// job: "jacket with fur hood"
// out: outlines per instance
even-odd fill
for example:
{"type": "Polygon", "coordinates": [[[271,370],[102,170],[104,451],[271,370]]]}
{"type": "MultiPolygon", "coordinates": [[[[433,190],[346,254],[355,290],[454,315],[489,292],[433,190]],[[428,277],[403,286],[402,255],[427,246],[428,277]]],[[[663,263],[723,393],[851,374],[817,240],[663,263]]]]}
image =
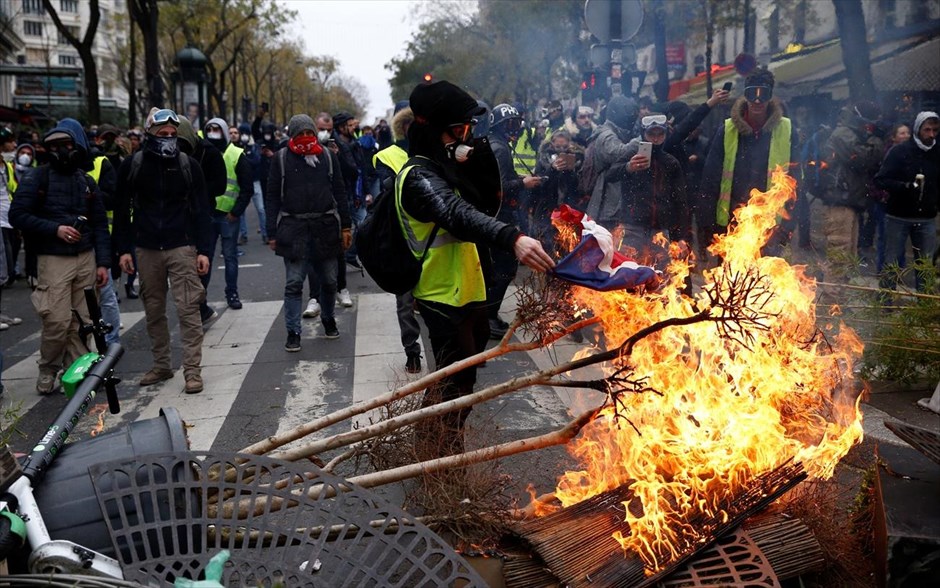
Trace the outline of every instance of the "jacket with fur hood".
{"type": "MultiPolygon", "coordinates": [[[[755,188],[765,192],[767,186],[768,163],[772,133],[784,117],[781,103],[775,98],[768,103],[767,120],[756,134],[745,118],[747,103],[743,97],[738,99],[732,107],[730,117],[739,136],[737,152],[734,167],[730,207],[731,212],[747,202],[751,190],[755,188]]],[[[716,210],[719,196],[721,178],[724,160],[724,146],[725,124],[721,124],[710,142],[711,147],[705,163],[701,185],[703,204],[703,210],[716,210]]],[[[790,150],[790,163],[799,161],[799,140],[795,125],[791,125],[790,150]]]]}

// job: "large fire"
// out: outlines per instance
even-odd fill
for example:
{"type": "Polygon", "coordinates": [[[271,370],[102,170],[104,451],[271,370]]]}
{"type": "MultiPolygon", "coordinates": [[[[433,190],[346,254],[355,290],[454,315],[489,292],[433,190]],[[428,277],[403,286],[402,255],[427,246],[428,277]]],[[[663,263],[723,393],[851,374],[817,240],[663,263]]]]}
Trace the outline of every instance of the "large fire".
{"type": "MultiPolygon", "coordinates": [[[[616,537],[624,549],[637,553],[650,570],[675,557],[680,538],[690,531],[686,522],[701,514],[722,516],[717,505],[743,488],[751,480],[791,459],[801,462],[810,477],[830,478],[839,459],[862,438],[861,415],[851,386],[853,362],[861,355],[862,345],[855,332],[834,320],[817,328],[814,279],[805,276],[803,267],[790,265],[778,257],[761,257],[760,249],[766,243],[787,200],[794,197],[795,182],[779,167],[766,194],[755,190],[748,205],[734,213],[738,224],[727,234],[716,239],[709,250],[723,260],[722,266],[703,272],[706,286],[726,288],[728,274],[762,276],[770,299],[764,301],[761,327],[748,330],[751,339],[720,337],[714,321],[667,328],[641,340],[624,362],[632,368],[632,379],[644,379],[647,386],[661,393],[624,394],[619,409],[607,408],[570,447],[584,469],[566,472],[558,481],[555,495],[565,507],[629,482],[635,498],[624,505],[629,534],[616,537]],[[617,411],[637,428],[614,415],[617,411]]],[[[658,291],[641,295],[624,292],[599,292],[575,287],[576,304],[600,317],[608,344],[618,344],[641,329],[662,320],[693,315],[709,304],[703,293],[692,298],[681,294],[689,266],[680,260],[667,268],[668,282],[658,291]]]]}

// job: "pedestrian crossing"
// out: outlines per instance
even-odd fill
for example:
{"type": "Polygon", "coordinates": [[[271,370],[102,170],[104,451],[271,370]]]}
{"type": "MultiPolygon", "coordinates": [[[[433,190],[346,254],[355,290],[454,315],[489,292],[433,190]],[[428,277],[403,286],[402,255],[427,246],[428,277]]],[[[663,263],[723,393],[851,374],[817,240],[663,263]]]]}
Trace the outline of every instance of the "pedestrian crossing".
{"type": "MultiPolygon", "coordinates": [[[[206,390],[193,396],[183,393],[183,375],[180,367],[170,380],[142,389],[136,382],[150,366],[149,344],[142,312],[122,313],[122,336],[127,352],[116,372],[124,381],[118,388],[122,411],[114,416],[107,411],[103,393],[89,416],[81,420],[71,440],[84,439],[96,433],[117,430],[135,420],[157,418],[162,407],[176,407],[186,424],[191,448],[235,451],[273,434],[279,434],[353,403],[370,400],[426,373],[430,362],[426,351],[423,374],[407,374],[404,369],[405,355],[401,345],[394,296],[384,293],[359,293],[352,309],[336,308],[340,339],[325,340],[319,319],[305,320],[301,353],[286,353],[282,347],[286,336],[281,301],[245,301],[243,310],[224,310],[205,332],[202,373],[206,390]]],[[[570,410],[585,402],[577,390],[544,388],[518,392],[474,413],[497,424],[503,435],[518,438],[561,426],[570,420],[570,410]]],[[[66,401],[60,396],[40,397],[34,391],[39,339],[38,332],[16,343],[17,354],[26,358],[7,365],[2,377],[7,389],[2,405],[18,405],[23,415],[24,438],[12,440],[17,449],[28,450],[66,401]]],[[[492,359],[479,371],[477,388],[549,365],[553,358],[543,350],[492,359]]],[[[383,417],[378,410],[313,434],[314,438],[368,425],[383,417]]],[[[175,363],[179,363],[180,347],[172,308],[169,314],[175,363]]],[[[554,354],[570,357],[579,346],[571,343],[559,345],[554,354]]]]}

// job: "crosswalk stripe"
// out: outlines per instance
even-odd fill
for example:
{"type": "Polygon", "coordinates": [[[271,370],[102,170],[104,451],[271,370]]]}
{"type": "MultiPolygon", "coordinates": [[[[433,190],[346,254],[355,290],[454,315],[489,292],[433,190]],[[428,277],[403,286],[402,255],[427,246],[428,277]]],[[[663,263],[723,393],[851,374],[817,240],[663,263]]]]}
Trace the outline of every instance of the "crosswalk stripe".
{"type": "MultiPolygon", "coordinates": [[[[13,365],[4,368],[3,374],[4,392],[4,406],[20,407],[19,410],[24,413],[34,407],[43,398],[36,393],[35,385],[38,374],[38,369],[37,365],[40,354],[38,350],[32,354],[13,365]]],[[[121,314],[121,322],[126,333],[137,324],[145,315],[141,310],[134,312],[125,312],[121,314]]],[[[41,336],[41,331],[26,337],[23,342],[28,340],[38,342],[41,336]]]]}
{"type": "MultiPolygon", "coordinates": [[[[361,402],[370,400],[395,388],[410,379],[416,379],[421,374],[407,374],[404,369],[405,354],[401,344],[400,330],[398,326],[395,295],[386,293],[378,294],[359,294],[358,299],[358,308],[355,351],[356,361],[353,383],[353,402],[361,402]]],[[[371,411],[353,419],[352,427],[370,425],[369,419],[377,420],[380,415],[379,411],[371,411]]]]}
{"type": "Polygon", "coordinates": [[[205,390],[198,394],[185,394],[182,368],[176,371],[173,378],[158,385],[140,388],[134,397],[122,403],[122,413],[139,413],[137,419],[157,418],[163,406],[175,406],[188,426],[187,431],[193,449],[209,449],[237,397],[243,381],[264,341],[265,336],[280,313],[282,301],[245,302],[242,310],[224,312],[205,334],[203,345],[202,374],[205,390]]]}

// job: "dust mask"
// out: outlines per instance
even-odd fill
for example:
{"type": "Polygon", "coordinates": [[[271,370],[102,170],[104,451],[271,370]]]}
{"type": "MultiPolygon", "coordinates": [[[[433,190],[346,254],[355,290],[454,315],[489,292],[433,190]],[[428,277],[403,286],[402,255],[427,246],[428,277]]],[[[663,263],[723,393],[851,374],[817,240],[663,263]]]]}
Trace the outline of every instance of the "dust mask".
{"type": "Polygon", "coordinates": [[[32,157],[27,153],[23,153],[18,156],[17,161],[18,164],[25,167],[30,165],[32,162],[32,157]]]}

